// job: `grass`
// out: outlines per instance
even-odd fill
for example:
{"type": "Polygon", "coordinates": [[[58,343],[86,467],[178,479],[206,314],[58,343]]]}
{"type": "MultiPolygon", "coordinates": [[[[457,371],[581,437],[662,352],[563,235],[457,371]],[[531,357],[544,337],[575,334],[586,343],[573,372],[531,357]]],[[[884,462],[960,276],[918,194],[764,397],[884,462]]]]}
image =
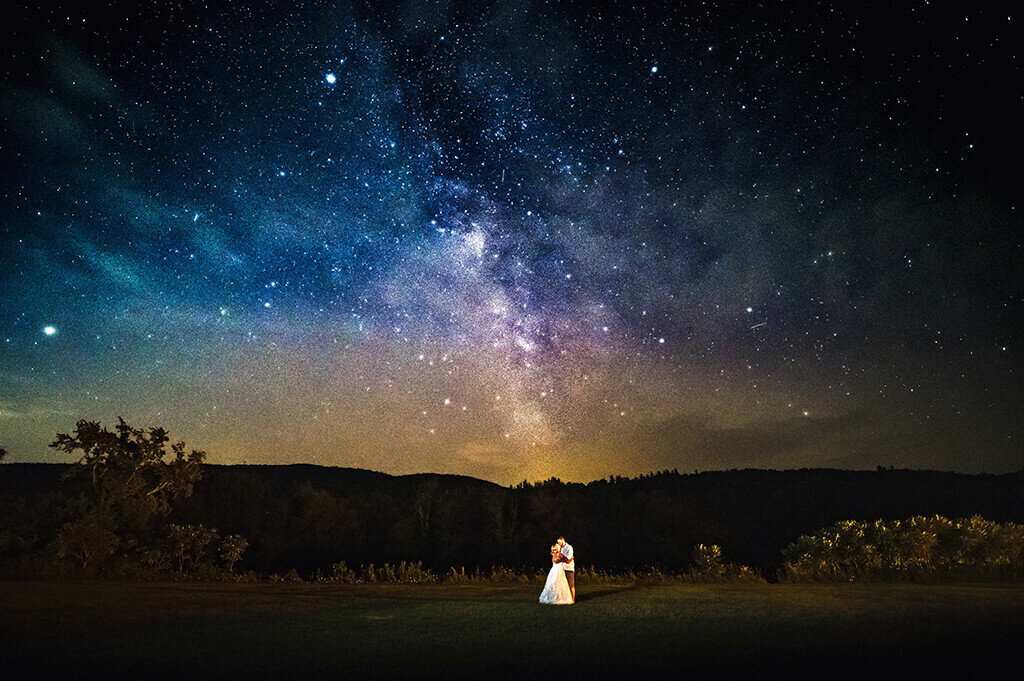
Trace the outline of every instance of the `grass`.
{"type": "Polygon", "coordinates": [[[5,671],[53,672],[89,678],[115,671],[137,670],[150,678],[234,677],[441,678],[520,678],[571,673],[573,678],[634,677],[641,672],[702,673],[723,677],[739,672],[758,679],[811,674],[833,679],[870,672],[937,673],[967,661],[981,670],[1011,656],[1024,629],[1024,587],[1013,585],[736,585],[578,586],[578,603],[573,606],[538,606],[536,586],[323,586],[319,585],[0,582],[0,653],[5,671]]]}

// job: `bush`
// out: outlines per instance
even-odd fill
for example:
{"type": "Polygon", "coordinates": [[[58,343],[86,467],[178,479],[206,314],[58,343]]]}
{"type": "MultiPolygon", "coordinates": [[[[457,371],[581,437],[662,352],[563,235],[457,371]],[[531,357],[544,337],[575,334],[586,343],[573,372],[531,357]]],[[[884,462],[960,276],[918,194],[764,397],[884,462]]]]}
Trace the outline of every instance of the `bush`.
{"type": "Polygon", "coordinates": [[[722,560],[721,550],[719,546],[712,544],[713,545],[698,544],[693,551],[693,560],[694,566],[691,571],[692,574],[705,576],[712,579],[716,579],[724,575],[725,570],[725,566],[722,560]]]}
{"type": "Polygon", "coordinates": [[[332,574],[329,582],[343,584],[351,584],[357,582],[357,577],[356,572],[348,567],[344,561],[340,561],[332,566],[332,574]]]}
{"type": "Polygon", "coordinates": [[[98,514],[94,514],[63,524],[55,539],[55,550],[58,558],[72,560],[76,566],[85,570],[94,569],[113,554],[120,542],[119,538],[112,530],[112,523],[109,518],[98,514]]]}
{"type": "Polygon", "coordinates": [[[277,573],[273,573],[268,576],[266,581],[270,583],[288,583],[292,584],[299,583],[304,583],[304,581],[295,569],[292,569],[283,575],[277,573]]]}
{"type": "Polygon", "coordinates": [[[1024,526],[1013,523],[999,524],[980,517],[952,520],[937,515],[932,517],[917,516],[902,520],[865,522],[841,521],[813,535],[803,535],[783,551],[785,563],[780,571],[780,579],[791,581],[844,581],[877,580],[909,581],[953,579],[991,579],[1020,578],[1024,564],[1024,526]]]}
{"type": "Polygon", "coordinates": [[[231,535],[221,539],[217,530],[200,525],[183,525],[171,524],[167,536],[160,542],[142,551],[140,560],[155,574],[173,573],[178,576],[197,577],[219,580],[227,578],[233,579],[234,566],[241,558],[248,546],[247,540],[239,535],[231,535]]]}
{"type": "Polygon", "coordinates": [[[720,547],[714,544],[708,545],[700,544],[694,547],[692,554],[692,567],[682,575],[683,581],[701,583],[764,582],[760,572],[748,566],[724,562],[720,547]]]}

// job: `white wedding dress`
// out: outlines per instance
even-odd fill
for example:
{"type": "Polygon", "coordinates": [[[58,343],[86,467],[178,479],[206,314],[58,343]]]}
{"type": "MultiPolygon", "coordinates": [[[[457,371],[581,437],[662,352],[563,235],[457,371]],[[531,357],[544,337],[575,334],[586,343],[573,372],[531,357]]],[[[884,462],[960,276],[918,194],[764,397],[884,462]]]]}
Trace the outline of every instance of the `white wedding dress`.
{"type": "Polygon", "coordinates": [[[566,604],[572,604],[573,602],[563,566],[563,563],[559,562],[553,564],[549,572],[539,600],[540,604],[553,604],[557,605],[566,604]]]}

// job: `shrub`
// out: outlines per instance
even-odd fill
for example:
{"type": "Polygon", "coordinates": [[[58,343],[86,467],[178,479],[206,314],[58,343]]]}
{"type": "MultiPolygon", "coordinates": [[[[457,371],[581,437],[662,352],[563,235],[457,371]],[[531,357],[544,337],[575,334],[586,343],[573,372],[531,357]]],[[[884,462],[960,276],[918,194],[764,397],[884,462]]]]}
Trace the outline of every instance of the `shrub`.
{"type": "Polygon", "coordinates": [[[70,559],[79,567],[86,570],[96,567],[113,554],[120,542],[119,538],[111,529],[112,522],[105,516],[94,514],[64,524],[58,532],[55,542],[56,555],[62,559],[70,559]]]}
{"type": "Polygon", "coordinates": [[[764,581],[759,572],[748,566],[724,562],[720,547],[714,544],[708,545],[700,544],[694,547],[692,554],[693,567],[682,575],[684,581],[706,583],[723,582],[759,582],[764,581]]]}
{"type": "Polygon", "coordinates": [[[999,524],[977,516],[967,519],[950,520],[938,515],[929,517],[919,516],[901,520],[865,522],[841,521],[813,535],[802,535],[783,551],[785,563],[780,571],[780,578],[791,581],[822,581],[980,579],[1020,577],[1024,566],[1024,526],[1013,523],[999,524]]]}
{"type": "Polygon", "coordinates": [[[234,534],[223,539],[219,548],[218,553],[220,558],[228,572],[233,573],[234,567],[248,548],[248,541],[240,535],[234,534]]]}
{"type": "Polygon", "coordinates": [[[234,567],[248,547],[247,539],[239,535],[231,535],[221,539],[217,530],[200,525],[181,525],[171,524],[167,537],[141,552],[141,562],[156,574],[171,572],[181,576],[215,579],[233,578],[234,567]]]}
{"type": "Polygon", "coordinates": [[[719,546],[713,544],[711,545],[699,544],[693,550],[693,563],[692,574],[705,576],[714,579],[721,577],[725,571],[725,567],[722,560],[721,550],[719,546]]]}
{"type": "Polygon", "coordinates": [[[357,577],[356,572],[348,567],[344,561],[340,561],[332,566],[332,573],[329,579],[332,583],[347,584],[351,584],[357,582],[357,577]]]}

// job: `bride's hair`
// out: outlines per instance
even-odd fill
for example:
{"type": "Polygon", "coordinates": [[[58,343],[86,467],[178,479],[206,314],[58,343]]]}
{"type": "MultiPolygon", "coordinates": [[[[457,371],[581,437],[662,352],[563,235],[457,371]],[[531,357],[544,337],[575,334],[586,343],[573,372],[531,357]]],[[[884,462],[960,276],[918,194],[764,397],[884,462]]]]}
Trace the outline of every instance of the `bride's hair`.
{"type": "Polygon", "coordinates": [[[554,553],[559,551],[557,544],[555,544],[551,546],[551,552],[554,553]]]}

